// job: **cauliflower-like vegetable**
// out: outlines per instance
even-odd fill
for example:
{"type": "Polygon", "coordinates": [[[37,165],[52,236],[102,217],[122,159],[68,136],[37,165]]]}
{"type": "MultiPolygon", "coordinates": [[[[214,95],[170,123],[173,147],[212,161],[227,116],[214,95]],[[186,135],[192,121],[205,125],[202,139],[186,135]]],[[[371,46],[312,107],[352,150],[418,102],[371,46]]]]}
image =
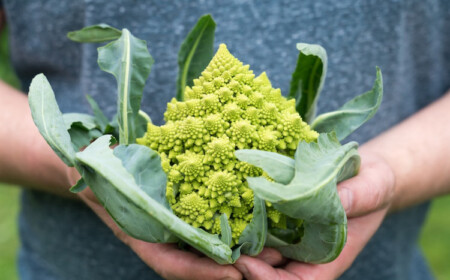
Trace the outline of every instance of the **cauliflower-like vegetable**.
{"type": "MultiPolygon", "coordinates": [[[[147,132],[143,138],[138,139],[138,143],[149,147],[161,154],[163,170],[168,174],[167,192],[166,196],[175,214],[194,227],[200,227],[213,234],[220,234],[220,214],[226,213],[232,230],[232,245],[237,243],[241,234],[252,218],[253,194],[245,179],[248,176],[258,176],[265,175],[262,170],[247,163],[239,162],[234,155],[235,149],[257,149],[275,152],[292,157],[300,140],[311,142],[317,139],[318,133],[312,130],[301,118],[295,109],[295,100],[288,100],[281,95],[280,89],[274,89],[265,73],[257,77],[249,69],[249,65],[245,65],[229,53],[225,45],[221,44],[218,51],[200,77],[193,81],[194,85],[185,89],[185,101],[172,100],[168,105],[165,114],[166,125],[159,127],[149,123],[147,132]]],[[[268,204],[268,216],[273,226],[282,227],[285,219],[282,214],[268,204]]]]}

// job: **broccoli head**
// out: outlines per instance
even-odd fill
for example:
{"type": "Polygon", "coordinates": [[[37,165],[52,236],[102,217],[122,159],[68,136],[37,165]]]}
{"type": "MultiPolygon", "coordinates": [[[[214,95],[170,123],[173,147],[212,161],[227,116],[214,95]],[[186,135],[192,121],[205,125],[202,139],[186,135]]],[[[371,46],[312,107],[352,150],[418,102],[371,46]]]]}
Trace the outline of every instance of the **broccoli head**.
{"type": "MultiPolygon", "coordinates": [[[[237,243],[241,234],[252,218],[253,194],[246,181],[247,176],[267,176],[262,170],[247,163],[238,161],[234,154],[236,149],[256,149],[275,152],[292,157],[299,141],[311,142],[317,139],[318,133],[312,130],[301,118],[295,109],[295,99],[288,100],[281,95],[280,89],[274,89],[265,73],[257,77],[249,69],[249,65],[245,65],[229,53],[225,45],[221,44],[218,51],[200,77],[194,80],[192,87],[185,87],[185,101],[171,100],[164,115],[166,124],[159,127],[149,123],[147,133],[138,142],[158,152],[162,160],[162,166],[168,177],[166,196],[175,214],[188,223],[214,234],[220,233],[220,214],[226,213],[232,230],[232,245],[237,243]]],[[[274,227],[285,227],[284,216],[268,204],[268,218],[274,227]]]]}

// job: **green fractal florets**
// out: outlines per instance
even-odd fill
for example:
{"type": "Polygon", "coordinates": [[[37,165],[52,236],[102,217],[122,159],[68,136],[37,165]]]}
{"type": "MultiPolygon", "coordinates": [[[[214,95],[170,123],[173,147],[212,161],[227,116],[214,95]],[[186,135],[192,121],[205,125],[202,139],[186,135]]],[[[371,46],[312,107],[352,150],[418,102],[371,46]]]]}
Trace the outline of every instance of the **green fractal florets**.
{"type": "MultiPolygon", "coordinates": [[[[220,234],[220,216],[223,212],[227,215],[232,231],[233,244],[238,243],[239,238],[246,226],[252,220],[253,194],[246,181],[245,177],[266,176],[262,170],[247,163],[239,162],[234,155],[236,149],[257,149],[275,152],[292,157],[300,140],[311,142],[317,139],[318,133],[310,129],[295,110],[295,101],[283,98],[279,89],[273,89],[265,73],[255,78],[252,70],[229,53],[226,47],[223,43],[214,57],[198,79],[193,80],[194,86],[185,88],[185,101],[172,100],[167,106],[165,116],[166,124],[160,127],[148,123],[148,131],[143,138],[138,139],[138,143],[145,145],[158,152],[161,156],[163,169],[168,175],[166,196],[175,214],[194,227],[200,227],[213,234],[220,234]]],[[[272,226],[283,227],[284,216],[268,204],[267,213],[272,226]]]]}

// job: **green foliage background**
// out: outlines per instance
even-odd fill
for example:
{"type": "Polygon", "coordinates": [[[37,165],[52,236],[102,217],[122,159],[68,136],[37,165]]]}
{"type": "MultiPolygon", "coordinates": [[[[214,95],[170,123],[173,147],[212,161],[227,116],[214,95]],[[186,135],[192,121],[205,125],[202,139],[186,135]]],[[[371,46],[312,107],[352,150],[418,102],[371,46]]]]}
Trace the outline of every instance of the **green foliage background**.
{"type": "MultiPolygon", "coordinates": [[[[434,200],[430,213],[419,242],[437,279],[450,279],[450,266],[447,265],[450,258],[450,220],[448,216],[450,212],[450,195],[434,200]]],[[[20,190],[16,187],[0,183],[0,280],[13,280],[18,279],[16,265],[17,252],[19,245],[17,223],[17,215],[19,207],[19,196],[20,190]]],[[[0,35],[0,79],[19,89],[20,85],[9,64],[7,37],[5,29],[0,35]]]]}

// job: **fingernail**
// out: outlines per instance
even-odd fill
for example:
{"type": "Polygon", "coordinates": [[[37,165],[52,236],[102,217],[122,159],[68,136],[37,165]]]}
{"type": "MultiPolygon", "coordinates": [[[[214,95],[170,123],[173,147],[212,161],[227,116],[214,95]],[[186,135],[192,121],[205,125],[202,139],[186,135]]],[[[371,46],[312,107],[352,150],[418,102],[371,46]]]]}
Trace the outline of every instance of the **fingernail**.
{"type": "Polygon", "coordinates": [[[353,195],[352,191],[347,188],[343,187],[341,188],[340,188],[338,192],[344,209],[347,214],[350,212],[353,199],[353,195]]]}

